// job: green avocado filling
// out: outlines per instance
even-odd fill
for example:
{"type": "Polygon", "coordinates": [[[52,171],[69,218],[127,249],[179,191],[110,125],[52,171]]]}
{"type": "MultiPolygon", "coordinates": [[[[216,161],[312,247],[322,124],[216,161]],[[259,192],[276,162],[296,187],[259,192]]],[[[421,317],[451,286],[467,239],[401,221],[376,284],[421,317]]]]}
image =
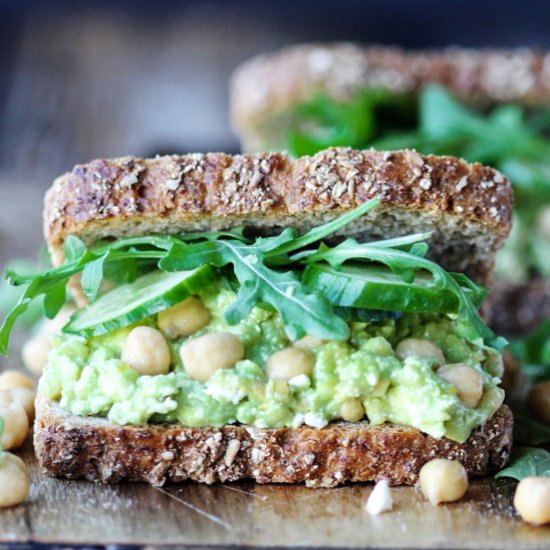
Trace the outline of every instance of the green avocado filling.
{"type": "Polygon", "coordinates": [[[302,234],[292,227],[268,237],[248,237],[241,227],[223,231],[175,235],[146,235],[108,240],[88,246],[73,234],[64,243],[64,264],[31,276],[8,271],[9,282],[26,288],[0,328],[0,353],[6,353],[13,325],[36,298],[41,298],[46,315],[52,319],[64,305],[68,280],[78,274],[89,304],[75,312],[54,341],[39,387],[40,394],[76,415],[105,417],[115,424],[176,423],[191,427],[220,426],[237,423],[264,428],[307,425],[319,428],[339,419],[351,422],[367,419],[372,425],[387,422],[411,426],[434,436],[464,441],[474,428],[485,423],[503,402],[503,392],[497,386],[502,372],[501,353],[507,342],[493,333],[478,313],[487,291],[462,274],[449,272],[427,257],[429,233],[420,233],[367,242],[346,239],[337,245],[324,240],[379,205],[378,197],[341,216],[302,234]]]}
{"type": "Polygon", "coordinates": [[[281,135],[281,121],[271,129],[267,120],[263,130],[273,136],[272,148],[288,150],[294,156],[311,155],[330,146],[373,147],[380,150],[415,149],[423,153],[451,155],[493,166],[508,176],[513,184],[515,197],[514,224],[511,237],[496,258],[496,268],[499,278],[523,283],[533,275],[550,276],[550,129],[550,107],[526,108],[516,104],[504,104],[491,109],[473,109],[464,105],[441,86],[428,85],[415,97],[377,89],[359,90],[347,101],[338,101],[320,92],[304,103],[297,106],[288,116],[285,135],[281,135]]]}
{"type": "MultiPolygon", "coordinates": [[[[169,374],[141,375],[121,360],[121,348],[133,325],[97,337],[87,338],[70,335],[55,336],[49,360],[39,384],[39,393],[49,399],[60,401],[61,408],[78,415],[101,415],[118,424],[134,424],[172,422],[198,427],[240,423],[263,428],[306,425],[320,427],[340,418],[342,403],[360,399],[369,422],[374,425],[390,422],[414,427],[437,438],[444,436],[462,442],[468,437],[472,429],[484,423],[499,407],[503,400],[503,391],[497,387],[502,371],[500,356],[494,349],[457,337],[454,316],[439,314],[405,314],[399,319],[371,322],[352,322],[350,340],[334,340],[321,342],[310,351],[316,356],[312,376],[300,375],[286,381],[268,379],[264,364],[273,353],[291,346],[279,314],[260,307],[253,307],[250,313],[237,324],[229,325],[222,314],[235,302],[235,293],[222,282],[217,282],[197,294],[211,314],[210,323],[187,338],[168,339],[172,359],[169,374]],[[232,367],[218,370],[205,382],[192,380],[186,373],[178,350],[185,342],[207,333],[218,331],[231,332],[244,344],[245,356],[232,367]],[[402,339],[411,337],[429,340],[441,349],[447,363],[465,363],[477,371],[483,379],[483,395],[475,408],[467,407],[458,396],[456,388],[437,376],[435,359],[411,356],[402,361],[396,356],[395,347],[402,339]]],[[[138,322],[158,329],[155,315],[138,322]]]]}

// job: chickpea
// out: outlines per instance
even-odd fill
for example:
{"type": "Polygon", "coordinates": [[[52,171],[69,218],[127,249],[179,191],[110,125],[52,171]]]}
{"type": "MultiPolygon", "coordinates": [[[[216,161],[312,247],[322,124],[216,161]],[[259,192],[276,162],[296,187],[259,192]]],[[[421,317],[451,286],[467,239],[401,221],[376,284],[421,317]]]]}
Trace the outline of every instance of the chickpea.
{"type": "Polygon", "coordinates": [[[17,456],[7,452],[3,452],[0,456],[0,507],[9,507],[18,505],[24,501],[28,496],[30,483],[27,469],[24,462],[17,456]]]}
{"type": "Polygon", "coordinates": [[[281,395],[288,395],[289,393],[289,389],[288,382],[284,380],[273,380],[273,388],[275,392],[281,395]]]}
{"type": "Polygon", "coordinates": [[[202,328],[210,322],[210,314],[208,310],[200,299],[195,297],[191,297],[178,304],[158,314],[158,325],[162,332],[172,339],[192,334],[202,328]]]}
{"type": "Polygon", "coordinates": [[[443,380],[455,386],[458,396],[465,405],[470,408],[474,408],[478,405],[483,393],[483,381],[480,374],[474,369],[463,363],[457,363],[453,364],[447,364],[439,368],[436,373],[443,380]]]}
{"type": "Polygon", "coordinates": [[[527,403],[530,411],[533,415],[535,417],[542,422],[550,424],[550,381],[545,381],[536,384],[532,387],[528,395],[527,403]]]}
{"type": "Polygon", "coordinates": [[[420,489],[425,497],[434,505],[444,502],[452,502],[458,500],[463,497],[468,488],[468,478],[465,470],[461,463],[457,461],[439,458],[429,461],[421,468],[419,476],[420,489]]]}
{"type": "Polygon", "coordinates": [[[50,337],[58,333],[69,320],[71,315],[75,311],[74,307],[65,305],[53,320],[45,320],[42,324],[39,331],[25,343],[22,349],[22,358],[23,362],[29,371],[38,376],[41,374],[47,362],[47,358],[51,347],[50,337]]]}
{"type": "Polygon", "coordinates": [[[326,341],[310,335],[307,335],[292,343],[294,348],[303,349],[307,350],[316,348],[324,344],[326,341]]]}
{"type": "Polygon", "coordinates": [[[143,375],[152,375],[165,374],[169,372],[171,358],[169,349],[165,339],[161,332],[153,328],[146,326],[138,326],[129,333],[122,347],[121,359],[126,364],[143,375]]]}
{"type": "Polygon", "coordinates": [[[182,345],[180,351],[180,355],[186,372],[190,378],[198,381],[205,382],[219,369],[232,368],[240,360],[244,358],[244,348],[242,343],[238,337],[230,333],[224,332],[212,332],[191,340],[182,345]]]}
{"type": "Polygon", "coordinates": [[[0,390],[0,407],[8,407],[13,403],[21,405],[24,409],[30,422],[34,419],[35,411],[35,392],[26,388],[13,388],[9,390],[0,390]]]}
{"type": "Polygon", "coordinates": [[[350,422],[356,422],[360,420],[364,417],[365,413],[363,406],[359,398],[353,398],[345,401],[341,404],[339,412],[340,417],[345,421],[350,422]]]}
{"type": "Polygon", "coordinates": [[[398,343],[395,352],[399,359],[404,360],[408,357],[412,356],[426,358],[434,358],[440,366],[445,363],[445,358],[440,348],[428,340],[412,338],[407,338],[398,343]]]}
{"type": "Polygon", "coordinates": [[[544,477],[527,477],[520,481],[516,489],[514,497],[514,505],[521,518],[526,522],[535,525],[542,525],[550,522],[550,478],[544,477]]]}
{"type": "Polygon", "coordinates": [[[40,332],[25,342],[21,351],[23,362],[27,369],[37,376],[41,374],[47,362],[48,355],[51,349],[50,336],[42,332],[40,332]]]}
{"type": "Polygon", "coordinates": [[[0,416],[4,422],[4,427],[1,439],[2,446],[5,450],[9,450],[20,447],[24,443],[29,431],[29,421],[24,408],[20,404],[13,403],[10,405],[0,407],[0,416]]]}
{"type": "Polygon", "coordinates": [[[311,376],[315,360],[315,356],[311,351],[295,348],[288,348],[274,353],[268,358],[265,368],[268,378],[276,380],[289,380],[295,377],[303,374],[311,376]]]}
{"type": "Polygon", "coordinates": [[[16,370],[5,370],[0,376],[0,389],[26,388],[32,390],[34,387],[34,383],[32,379],[28,376],[16,370]]]}

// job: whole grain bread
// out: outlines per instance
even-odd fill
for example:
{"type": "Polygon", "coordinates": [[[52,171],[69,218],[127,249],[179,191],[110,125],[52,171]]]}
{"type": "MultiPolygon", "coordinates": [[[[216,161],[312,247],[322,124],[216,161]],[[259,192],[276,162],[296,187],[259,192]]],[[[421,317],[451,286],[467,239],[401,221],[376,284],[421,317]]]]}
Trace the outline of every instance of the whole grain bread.
{"type": "Polygon", "coordinates": [[[416,93],[424,84],[430,82],[442,84],[467,103],[485,105],[506,102],[518,102],[525,105],[550,105],[550,53],[532,51],[524,48],[515,50],[478,50],[454,48],[436,51],[407,51],[392,47],[370,46],[348,43],[314,44],[288,47],[277,52],[258,56],[238,67],[230,82],[230,106],[232,125],[241,142],[243,151],[276,150],[284,149],[286,135],[296,105],[311,98],[320,91],[339,100],[349,99],[358,89],[377,88],[400,94],[416,93]]]}
{"type": "Polygon", "coordinates": [[[373,150],[358,151],[348,148],[330,148],[315,155],[294,160],[282,153],[230,156],[222,153],[176,155],[147,159],[128,157],[110,160],[97,160],[75,167],[73,171],[58,178],[47,193],[45,201],[44,230],[54,263],[59,265],[63,258],[63,244],[68,235],[77,235],[89,244],[100,239],[156,233],[184,233],[190,231],[226,228],[243,224],[260,233],[269,233],[291,225],[302,231],[335,218],[375,196],[381,197],[383,203],[369,214],[339,232],[339,237],[354,237],[365,240],[425,231],[432,231],[430,253],[432,258],[451,271],[464,272],[480,283],[489,283],[495,254],[510,231],[513,198],[509,181],[494,169],[454,158],[422,155],[412,151],[381,152],[373,150]]]}
{"type": "Polygon", "coordinates": [[[474,431],[464,444],[428,436],[412,428],[395,425],[370,426],[367,422],[347,423],[333,423],[322,429],[305,427],[293,428],[259,429],[240,425],[229,425],[222,428],[192,428],[174,425],[119,426],[102,419],[75,416],[63,411],[56,404],[38,398],[34,437],[36,452],[43,472],[50,476],[107,483],[126,480],[147,482],[156,485],[188,479],[208,483],[253,479],[259,483],[304,483],[311,487],[332,487],[343,483],[372,481],[384,478],[391,484],[415,484],[422,464],[439,457],[460,460],[470,476],[482,476],[502,468],[509,459],[512,441],[513,417],[508,407],[503,405],[487,423],[474,431]]]}

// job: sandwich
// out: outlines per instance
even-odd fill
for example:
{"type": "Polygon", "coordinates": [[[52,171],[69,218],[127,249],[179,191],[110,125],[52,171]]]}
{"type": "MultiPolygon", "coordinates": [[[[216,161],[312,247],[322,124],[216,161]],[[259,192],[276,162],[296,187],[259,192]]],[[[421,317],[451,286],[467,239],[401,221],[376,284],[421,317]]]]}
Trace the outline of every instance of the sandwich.
{"type": "Polygon", "coordinates": [[[512,194],[508,180],[494,169],[449,157],[425,156],[409,150],[391,152],[330,148],[315,155],[293,159],[280,152],[233,156],[219,153],[164,156],[145,160],[129,157],[81,164],[55,181],[45,198],[44,231],[54,268],[31,275],[8,272],[9,282],[25,287],[21,299],[0,329],[0,351],[6,353],[12,325],[34,299],[42,299],[47,316],[55,318],[71,288],[80,307],[52,341],[52,349],[39,384],[34,439],[39,464],[46,475],[99,482],[145,481],[155,485],[189,479],[209,483],[252,479],[260,483],[304,483],[311,487],[330,487],[347,482],[385,479],[392,484],[414,484],[422,465],[437,456],[459,460],[472,477],[500,469],[510,456],[513,419],[500,386],[504,340],[493,333],[478,314],[493,267],[494,257],[511,228],[512,194]]]}
{"type": "Polygon", "coordinates": [[[384,150],[412,148],[424,153],[451,155],[492,165],[511,178],[515,193],[514,228],[506,245],[496,258],[496,283],[493,290],[493,307],[489,309],[489,324],[500,333],[513,336],[529,331],[550,315],[550,289],[546,281],[550,276],[550,54],[522,49],[513,51],[452,49],[437,51],[405,51],[395,48],[336,43],[300,45],[252,59],[237,69],[231,82],[231,110],[233,126],[245,151],[287,151],[296,156],[314,153],[329,146],[344,145],[360,148],[373,147],[384,150]]]}

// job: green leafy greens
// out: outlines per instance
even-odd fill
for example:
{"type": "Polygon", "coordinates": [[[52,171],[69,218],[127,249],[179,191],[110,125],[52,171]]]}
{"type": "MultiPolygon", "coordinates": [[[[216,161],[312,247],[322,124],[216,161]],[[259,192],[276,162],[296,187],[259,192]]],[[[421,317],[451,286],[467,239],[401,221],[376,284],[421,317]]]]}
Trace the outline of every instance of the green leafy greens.
{"type": "Polygon", "coordinates": [[[517,442],[528,445],[541,445],[550,442],[550,426],[539,422],[533,419],[529,415],[514,409],[514,440],[517,442]]]}
{"type": "Polygon", "coordinates": [[[513,104],[499,106],[487,114],[465,107],[440,85],[429,84],[420,93],[416,104],[412,98],[377,89],[357,91],[348,102],[339,102],[325,95],[317,94],[311,101],[298,106],[285,145],[292,155],[312,154],[329,146],[345,145],[360,148],[371,146],[380,149],[414,148],[425,153],[454,155],[473,161],[488,163],[500,169],[512,178],[523,200],[532,195],[535,200],[543,195],[550,199],[550,141],[545,137],[550,129],[550,115],[545,111],[529,117],[521,106],[513,104]]]}
{"type": "MultiPolygon", "coordinates": [[[[402,277],[405,282],[412,283],[417,271],[424,270],[432,274],[434,286],[442,291],[448,291],[456,296],[458,305],[458,331],[460,335],[471,341],[480,338],[487,340],[490,344],[498,348],[504,348],[505,341],[496,337],[480,318],[476,307],[470,297],[466,295],[467,290],[457,282],[456,276],[447,272],[437,264],[425,258],[418,247],[412,251],[407,252],[393,248],[380,247],[369,243],[360,244],[353,239],[349,239],[334,248],[329,248],[323,245],[317,252],[302,252],[295,256],[308,263],[314,263],[322,260],[337,268],[341,268],[342,264],[349,260],[365,260],[385,265],[390,268],[392,272],[402,277]]],[[[459,281],[471,289],[475,289],[475,285],[466,278],[460,276],[459,281]]]]}
{"type": "Polygon", "coordinates": [[[550,477],[550,453],[544,449],[532,448],[527,447],[519,449],[514,453],[515,459],[511,465],[495,475],[495,478],[508,477],[520,481],[526,477],[536,476],[537,477],[550,477]]]}
{"type": "MultiPolygon", "coordinates": [[[[154,235],[128,238],[87,247],[77,237],[71,236],[65,242],[65,261],[62,266],[34,275],[20,275],[12,271],[7,274],[10,284],[26,287],[19,301],[6,318],[0,332],[0,352],[6,353],[13,324],[35,298],[44,296],[44,307],[48,317],[53,317],[62,306],[66,296],[66,285],[71,276],[81,273],[82,287],[91,304],[88,308],[92,312],[95,303],[102,302],[102,313],[108,321],[110,330],[136,321],[141,313],[126,306],[105,315],[104,304],[112,302],[104,294],[98,299],[103,282],[109,273],[117,273],[117,278],[130,284],[140,275],[157,269],[167,274],[189,272],[190,276],[203,266],[214,268],[218,274],[236,282],[237,298],[224,314],[230,324],[239,323],[256,304],[277,311],[281,316],[287,335],[293,340],[309,334],[328,339],[348,339],[349,328],[344,318],[381,318],[380,312],[369,313],[369,303],[357,314],[351,314],[346,307],[342,316],[325,295],[304,283],[301,274],[305,267],[320,263],[328,263],[339,268],[349,260],[359,262],[366,278],[388,268],[401,279],[403,289],[413,284],[418,274],[437,291],[448,292],[455,296],[458,325],[462,335],[470,341],[483,341],[501,350],[505,341],[496,337],[478,316],[477,306],[486,293],[464,276],[448,273],[426,258],[428,234],[413,235],[363,244],[350,239],[332,248],[323,243],[325,239],[377,206],[379,199],[373,199],[341,217],[301,235],[289,227],[276,236],[247,239],[242,230],[175,236],[154,235]]],[[[154,314],[158,308],[169,307],[171,299],[182,295],[171,288],[142,311],[145,316],[154,314]]],[[[98,334],[106,331],[99,321],[97,327],[87,325],[83,334],[98,334]]],[[[139,277],[140,296],[147,296],[147,277],[139,277]]],[[[397,295],[388,304],[387,311],[399,310],[400,301],[397,295]]],[[[195,281],[210,285],[211,277],[197,277],[195,281]]],[[[448,312],[435,310],[428,303],[424,311],[448,312]]],[[[156,281],[158,293],[159,277],[152,277],[150,281],[156,281]]]]}
{"type": "MultiPolygon", "coordinates": [[[[512,341],[509,347],[510,354],[518,360],[522,373],[526,378],[525,383],[546,381],[550,379],[550,321],[544,321],[535,330],[523,337],[512,341]]],[[[533,419],[526,410],[518,410],[521,404],[517,403],[514,412],[514,439],[524,444],[537,445],[550,442],[550,427],[533,419]]]]}
{"type": "Polygon", "coordinates": [[[515,340],[510,344],[510,352],[520,363],[522,369],[529,378],[534,382],[538,382],[550,379],[550,319],[540,324],[535,330],[523,337],[515,340]]]}
{"type": "Polygon", "coordinates": [[[451,155],[491,165],[506,174],[513,182],[516,198],[515,215],[517,228],[502,254],[497,257],[497,269],[502,277],[508,279],[527,280],[530,270],[548,276],[550,269],[547,258],[550,246],[546,245],[537,225],[539,216],[550,200],[550,117],[548,109],[528,110],[516,104],[501,105],[488,112],[474,110],[460,103],[443,86],[431,84],[424,87],[416,98],[381,90],[359,90],[347,101],[341,102],[319,92],[309,101],[296,107],[288,133],[280,145],[294,155],[313,154],[329,146],[347,145],[356,148],[374,147],[380,150],[411,148],[424,153],[451,155]]]}

